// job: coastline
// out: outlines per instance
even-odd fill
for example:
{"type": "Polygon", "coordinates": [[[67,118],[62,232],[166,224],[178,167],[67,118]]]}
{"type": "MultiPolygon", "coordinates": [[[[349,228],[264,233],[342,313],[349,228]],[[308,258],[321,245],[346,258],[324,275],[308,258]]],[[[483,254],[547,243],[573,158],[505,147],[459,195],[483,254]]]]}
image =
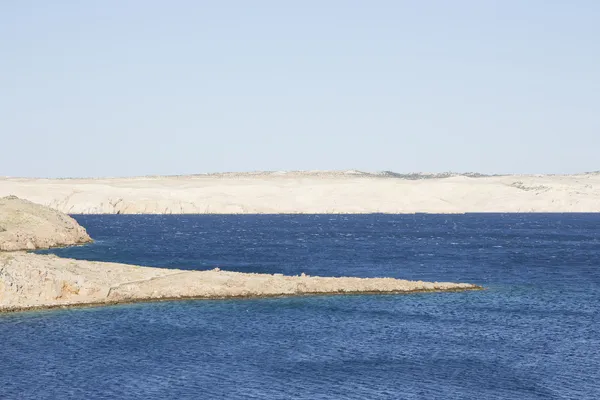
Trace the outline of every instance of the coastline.
{"type": "Polygon", "coordinates": [[[41,309],[106,305],[154,301],[166,301],[192,299],[224,299],[327,295],[388,294],[401,294],[482,290],[481,286],[464,283],[411,281],[393,278],[321,277],[302,274],[293,276],[278,274],[247,273],[224,271],[218,269],[201,271],[158,268],[116,263],[79,260],[21,252],[1,252],[0,257],[0,312],[8,312],[41,309]]]}
{"type": "Polygon", "coordinates": [[[397,174],[391,173],[373,174],[356,171],[310,172],[266,172],[120,178],[72,178],[64,179],[0,178],[0,196],[15,195],[68,214],[367,214],[372,213],[395,214],[530,213],[600,212],[600,172],[572,175],[500,175],[458,174],[397,174]]]}
{"type": "Polygon", "coordinates": [[[61,258],[53,254],[43,255],[26,252],[32,250],[73,245],[93,242],[85,230],[76,220],[61,212],[14,196],[0,198],[0,312],[61,307],[101,305],[160,300],[191,299],[210,299],[349,294],[392,294],[426,292],[438,292],[481,289],[478,285],[465,283],[412,281],[393,278],[326,277],[309,276],[303,273],[295,276],[224,271],[217,268],[209,271],[184,270],[148,267],[135,265],[61,258]]]}

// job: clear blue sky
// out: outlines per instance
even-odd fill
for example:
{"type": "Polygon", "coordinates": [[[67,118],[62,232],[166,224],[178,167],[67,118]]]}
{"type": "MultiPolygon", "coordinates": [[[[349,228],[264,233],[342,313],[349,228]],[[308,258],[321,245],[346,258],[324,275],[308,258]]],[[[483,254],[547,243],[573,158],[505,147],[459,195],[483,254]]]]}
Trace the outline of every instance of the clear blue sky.
{"type": "Polygon", "coordinates": [[[345,169],[411,171],[474,171],[488,173],[567,173],[600,169],[600,2],[591,0],[422,1],[378,0],[226,1],[175,0],[31,1],[1,1],[0,6],[0,176],[119,176],[262,170],[345,169]]]}

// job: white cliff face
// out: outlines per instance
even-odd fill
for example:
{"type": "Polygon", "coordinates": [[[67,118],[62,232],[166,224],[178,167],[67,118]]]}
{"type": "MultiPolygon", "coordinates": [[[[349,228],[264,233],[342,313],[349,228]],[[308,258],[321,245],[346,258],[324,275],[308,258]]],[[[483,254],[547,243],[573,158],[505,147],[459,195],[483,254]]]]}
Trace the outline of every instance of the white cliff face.
{"type": "Polygon", "coordinates": [[[58,211],[12,196],[0,198],[0,251],[11,251],[40,249],[61,246],[73,245],[92,242],[84,228],[79,225],[74,219],[58,211]]]}
{"type": "Polygon", "coordinates": [[[38,179],[0,178],[0,196],[14,194],[66,213],[185,214],[312,213],[410,213],[519,212],[600,212],[600,174],[496,176],[432,175],[417,174],[402,176],[390,173],[380,174],[368,174],[355,171],[340,172],[291,172],[224,174],[158,177],[91,179],[38,179]]]}

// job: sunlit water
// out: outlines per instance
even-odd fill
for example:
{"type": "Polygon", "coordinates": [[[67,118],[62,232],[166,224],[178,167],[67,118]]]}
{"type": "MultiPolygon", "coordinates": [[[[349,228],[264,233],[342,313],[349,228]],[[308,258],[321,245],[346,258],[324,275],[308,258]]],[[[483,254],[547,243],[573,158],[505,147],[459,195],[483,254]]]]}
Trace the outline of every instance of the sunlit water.
{"type": "Polygon", "coordinates": [[[368,296],[329,296],[244,300],[184,301],[8,314],[0,315],[0,398],[19,399],[457,399],[600,399],[600,214],[570,215],[260,216],[76,216],[96,240],[93,245],[52,251],[60,256],[190,269],[219,268],[240,271],[337,276],[389,276],[413,279],[474,282],[488,288],[480,292],[368,296]]]}

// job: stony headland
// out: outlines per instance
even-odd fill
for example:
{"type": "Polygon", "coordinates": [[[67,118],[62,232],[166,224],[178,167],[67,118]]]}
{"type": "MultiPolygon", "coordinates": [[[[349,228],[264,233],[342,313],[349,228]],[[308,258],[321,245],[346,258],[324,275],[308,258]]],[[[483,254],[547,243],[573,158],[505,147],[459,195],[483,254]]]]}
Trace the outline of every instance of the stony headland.
{"type": "Polygon", "coordinates": [[[31,250],[88,243],[92,241],[85,229],[78,224],[73,218],[59,211],[12,196],[0,198],[0,251],[31,250]]]}
{"type": "Polygon", "coordinates": [[[574,175],[521,175],[487,176],[479,174],[428,174],[366,173],[358,171],[310,172],[277,172],[231,173],[179,176],[90,179],[54,179],[0,178],[0,197],[12,194],[66,213],[117,214],[166,214],[197,213],[224,214],[273,213],[417,213],[512,212],[600,212],[600,172],[574,175]]]}
{"type": "Polygon", "coordinates": [[[167,299],[254,297],[318,294],[385,293],[402,293],[436,291],[476,290],[480,286],[464,283],[410,281],[388,278],[313,277],[304,275],[292,276],[228,272],[219,270],[201,271],[192,271],[146,267],[122,264],[65,259],[52,255],[41,255],[9,250],[38,249],[54,246],[86,243],[91,240],[83,228],[73,219],[56,211],[13,197],[0,199],[0,242],[2,246],[0,253],[0,311],[8,311],[81,305],[95,305],[167,299]]]}

